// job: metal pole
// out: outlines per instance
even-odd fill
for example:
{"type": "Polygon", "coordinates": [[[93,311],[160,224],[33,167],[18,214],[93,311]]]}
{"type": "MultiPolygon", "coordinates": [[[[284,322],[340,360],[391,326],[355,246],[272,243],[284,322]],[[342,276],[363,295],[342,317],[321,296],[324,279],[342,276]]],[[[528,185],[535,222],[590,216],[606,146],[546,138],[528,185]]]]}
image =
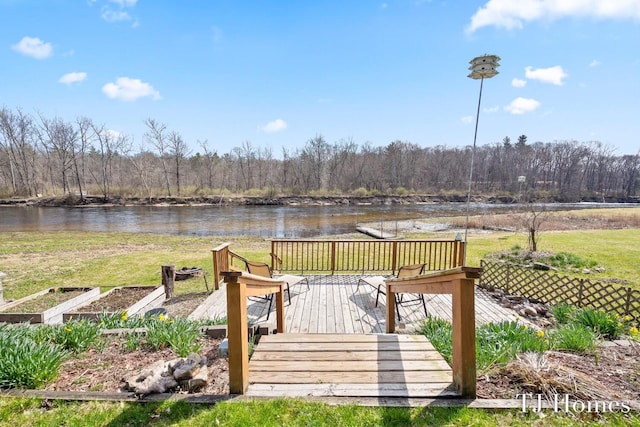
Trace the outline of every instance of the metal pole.
{"type": "MultiPolygon", "coordinates": [[[[464,241],[467,245],[467,241],[469,222],[469,217],[470,203],[472,183],[473,173],[474,161],[476,146],[477,136],[479,117],[481,102],[482,92],[484,77],[482,77],[481,80],[479,95],[477,109],[475,128],[470,168],[469,175],[468,189],[467,200],[466,215],[465,230],[464,241]]],[[[466,265],[466,252],[465,250],[463,260],[463,265],[466,265]]]]}

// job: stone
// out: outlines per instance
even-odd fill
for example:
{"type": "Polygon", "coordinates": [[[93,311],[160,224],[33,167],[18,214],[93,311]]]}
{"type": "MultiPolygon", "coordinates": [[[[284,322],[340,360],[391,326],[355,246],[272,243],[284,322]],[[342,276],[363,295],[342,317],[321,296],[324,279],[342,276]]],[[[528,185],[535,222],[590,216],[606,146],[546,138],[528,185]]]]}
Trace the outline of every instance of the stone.
{"type": "Polygon", "coordinates": [[[190,392],[194,392],[203,388],[208,382],[208,371],[206,367],[207,360],[206,357],[193,353],[186,358],[179,358],[168,361],[158,361],[140,371],[140,373],[125,380],[127,389],[141,395],[145,395],[153,393],[164,393],[173,389],[179,386],[184,390],[190,392]]]}
{"type": "Polygon", "coordinates": [[[513,306],[513,305],[509,299],[505,297],[501,299],[501,305],[502,305],[507,308],[512,308],[513,306]]]}
{"type": "Polygon", "coordinates": [[[537,311],[531,306],[524,306],[522,309],[522,311],[523,315],[527,316],[531,316],[534,317],[538,315],[537,311]]]}
{"type": "Polygon", "coordinates": [[[194,378],[196,375],[203,367],[206,368],[206,357],[193,353],[185,359],[178,359],[174,364],[169,367],[174,378],[178,381],[194,378]]]}
{"type": "Polygon", "coordinates": [[[228,340],[226,337],[221,343],[218,348],[218,357],[221,358],[227,358],[228,356],[228,340]]]}
{"type": "Polygon", "coordinates": [[[582,273],[585,274],[590,274],[591,272],[591,270],[587,268],[586,268],[582,270],[582,273]]]}
{"type": "Polygon", "coordinates": [[[126,381],[127,389],[139,394],[145,395],[153,393],[163,393],[170,389],[175,388],[178,384],[174,377],[168,372],[168,367],[169,363],[164,361],[158,361],[143,370],[137,375],[131,377],[126,381]]]}

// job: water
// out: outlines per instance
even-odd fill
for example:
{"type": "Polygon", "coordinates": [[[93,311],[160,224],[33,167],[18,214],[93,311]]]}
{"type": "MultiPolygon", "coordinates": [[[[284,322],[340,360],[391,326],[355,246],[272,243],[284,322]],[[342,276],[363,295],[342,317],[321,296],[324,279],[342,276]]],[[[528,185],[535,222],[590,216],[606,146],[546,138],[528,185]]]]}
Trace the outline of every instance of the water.
{"type": "MultiPolygon", "coordinates": [[[[349,206],[207,206],[187,207],[183,206],[135,207],[93,207],[71,208],[39,207],[0,207],[0,232],[19,231],[92,231],[160,233],[201,236],[230,236],[249,235],[270,238],[307,238],[355,232],[356,224],[384,221],[396,221],[419,218],[428,221],[428,217],[466,215],[466,206],[463,202],[442,204],[349,206]]],[[[519,209],[518,205],[472,204],[470,208],[471,214],[502,213],[519,209]]],[[[553,210],[601,207],[613,207],[609,204],[589,205],[585,204],[553,204],[553,210]]]]}

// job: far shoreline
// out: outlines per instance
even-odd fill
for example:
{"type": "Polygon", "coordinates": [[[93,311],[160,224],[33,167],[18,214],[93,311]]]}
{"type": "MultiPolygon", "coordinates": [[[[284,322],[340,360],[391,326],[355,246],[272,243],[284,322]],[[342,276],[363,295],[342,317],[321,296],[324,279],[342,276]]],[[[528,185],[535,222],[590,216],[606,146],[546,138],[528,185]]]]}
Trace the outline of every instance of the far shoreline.
{"type": "MultiPolygon", "coordinates": [[[[384,195],[362,196],[343,195],[333,196],[314,196],[310,195],[292,196],[276,196],[272,197],[235,195],[225,196],[199,196],[119,197],[87,196],[81,197],[73,195],[65,197],[48,197],[14,198],[0,199],[0,207],[12,206],[21,207],[27,206],[46,207],[95,207],[180,206],[327,206],[350,205],[358,206],[375,205],[393,205],[467,203],[467,194],[437,194],[435,195],[384,195]]],[[[610,198],[604,201],[586,197],[579,200],[552,200],[547,203],[591,203],[604,205],[609,204],[640,204],[640,197],[610,198]]],[[[518,197],[507,195],[500,196],[478,195],[473,195],[471,199],[472,203],[502,204],[507,205],[519,203],[518,197]]]]}

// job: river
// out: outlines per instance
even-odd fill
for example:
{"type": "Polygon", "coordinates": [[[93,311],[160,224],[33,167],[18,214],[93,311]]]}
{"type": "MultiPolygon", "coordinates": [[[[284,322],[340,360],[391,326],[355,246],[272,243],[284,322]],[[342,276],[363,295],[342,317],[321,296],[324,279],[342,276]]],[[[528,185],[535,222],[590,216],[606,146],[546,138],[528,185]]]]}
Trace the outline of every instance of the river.
{"type": "MultiPolygon", "coordinates": [[[[357,224],[420,219],[427,221],[429,217],[466,215],[466,203],[447,203],[443,204],[336,206],[182,206],[126,207],[76,207],[72,208],[54,207],[0,207],[0,232],[23,231],[86,231],[164,233],[179,235],[208,236],[230,236],[249,235],[270,238],[310,238],[354,232],[357,224]]],[[[517,211],[523,207],[516,205],[484,204],[470,204],[470,214],[487,214],[517,211]]],[[[618,207],[630,205],[577,203],[548,205],[551,210],[603,207],[618,207]]]]}

